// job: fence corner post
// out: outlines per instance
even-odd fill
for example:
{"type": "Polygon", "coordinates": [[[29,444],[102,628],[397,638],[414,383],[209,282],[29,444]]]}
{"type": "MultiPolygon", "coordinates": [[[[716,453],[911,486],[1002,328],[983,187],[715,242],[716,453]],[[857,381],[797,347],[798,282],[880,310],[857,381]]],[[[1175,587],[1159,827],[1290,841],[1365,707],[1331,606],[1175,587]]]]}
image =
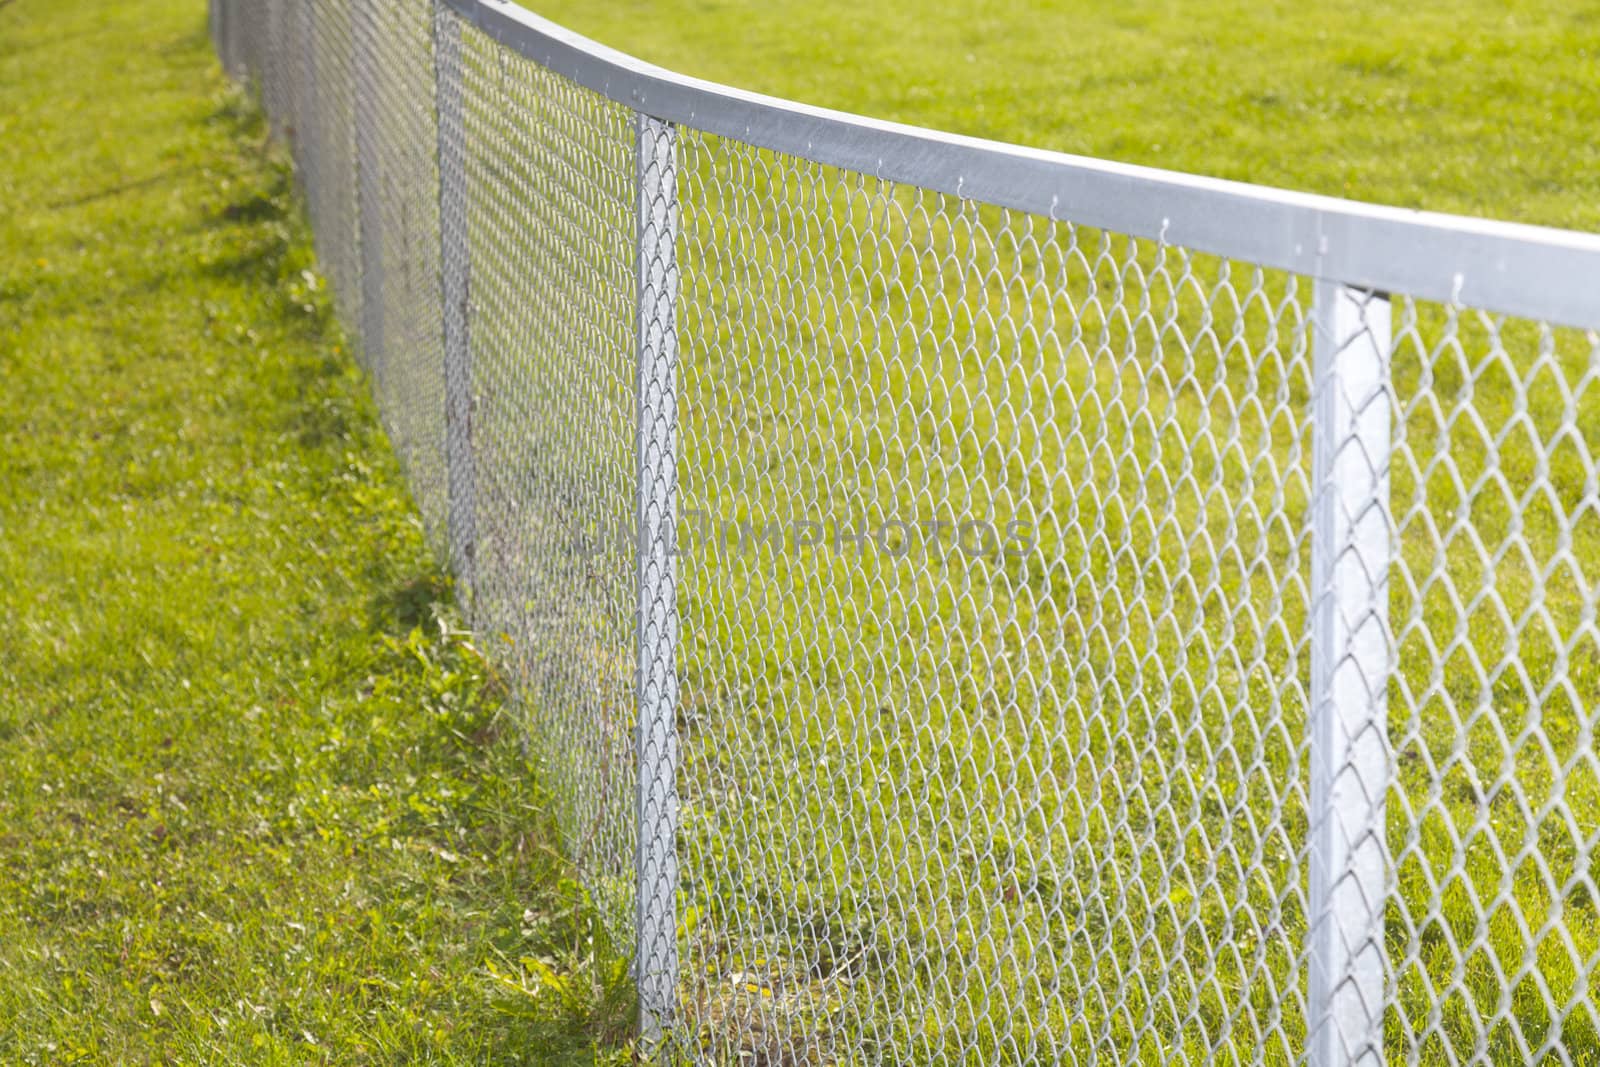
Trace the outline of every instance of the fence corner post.
{"type": "Polygon", "coordinates": [[[678,270],[675,254],[678,219],[677,186],[677,133],[674,125],[641,113],[636,115],[636,162],[638,418],[637,429],[637,774],[636,935],[634,969],[639,999],[640,1038],[647,1055],[657,1048],[673,1022],[678,966],[676,911],[678,799],[676,791],[678,678],[675,669],[679,626],[674,551],[677,498],[677,328],[678,270]]]}
{"type": "Polygon", "coordinates": [[[435,0],[433,19],[439,212],[445,452],[449,564],[461,590],[464,609],[470,614],[476,579],[476,513],[474,461],[472,447],[472,378],[470,336],[470,248],[467,217],[466,133],[463,114],[460,23],[447,6],[435,0]]]}
{"type": "Polygon", "coordinates": [[[1308,1063],[1313,1067],[1382,1064],[1387,971],[1384,926],[1388,871],[1384,808],[1391,772],[1387,731],[1388,685],[1393,656],[1388,610],[1388,576],[1393,554],[1389,500],[1391,323],[1388,297],[1319,278],[1314,290],[1310,737],[1308,1063]]]}

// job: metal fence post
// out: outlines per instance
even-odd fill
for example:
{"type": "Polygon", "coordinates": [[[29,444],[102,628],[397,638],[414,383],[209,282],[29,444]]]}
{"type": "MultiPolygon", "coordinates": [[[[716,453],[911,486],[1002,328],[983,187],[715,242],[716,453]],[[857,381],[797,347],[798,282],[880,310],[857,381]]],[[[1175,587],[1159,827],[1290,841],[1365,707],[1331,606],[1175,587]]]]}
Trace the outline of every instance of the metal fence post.
{"type": "Polygon", "coordinates": [[[310,133],[316,109],[316,90],[314,52],[315,46],[315,29],[314,0],[297,0],[295,7],[295,29],[297,40],[295,48],[295,83],[291,88],[294,105],[292,145],[295,163],[303,178],[307,177],[310,133]]]}
{"type": "Polygon", "coordinates": [[[381,180],[379,165],[378,123],[382,112],[377,83],[378,47],[374,0],[356,0],[351,9],[357,190],[356,202],[361,275],[360,288],[360,349],[365,368],[381,389],[383,378],[383,297],[384,285],[382,245],[381,180]]]}
{"type": "Polygon", "coordinates": [[[470,286],[470,250],[467,217],[466,135],[463,116],[460,25],[443,3],[434,3],[434,46],[441,253],[441,272],[447,520],[450,564],[469,606],[475,580],[476,525],[475,480],[472,449],[472,383],[469,314],[470,286]]]}
{"type": "Polygon", "coordinates": [[[234,47],[234,25],[238,17],[233,8],[233,0],[217,0],[217,23],[215,33],[220,57],[225,74],[234,82],[240,82],[234,47]]]}
{"type": "Polygon", "coordinates": [[[283,3],[276,2],[263,5],[263,34],[258,43],[258,77],[261,99],[268,122],[269,135],[275,140],[285,140],[288,121],[284,100],[292,87],[284,83],[288,80],[282,76],[281,68],[284,61],[282,24],[284,19],[283,3]]]}
{"type": "Polygon", "coordinates": [[[678,685],[676,659],[679,620],[676,599],[674,547],[677,488],[676,307],[679,280],[675,252],[678,212],[676,181],[677,131],[672,124],[641,114],[636,116],[638,421],[637,440],[638,659],[636,917],[635,976],[638,990],[641,1038],[648,1051],[658,1045],[673,1017],[678,968],[676,919],[678,802],[676,793],[678,685]]]}
{"type": "Polygon", "coordinates": [[[1392,555],[1388,492],[1390,449],[1389,360],[1391,336],[1389,299],[1321,279],[1315,281],[1313,359],[1313,499],[1310,765],[1309,948],[1309,1063],[1315,1067],[1382,1063],[1386,979],[1384,917],[1387,876],[1384,806],[1390,775],[1386,717],[1391,657],[1387,581],[1392,555]]]}
{"type": "MultiPolygon", "coordinates": [[[[301,87],[303,110],[297,121],[297,146],[308,204],[314,205],[321,192],[322,176],[320,165],[325,117],[322,113],[318,74],[317,0],[301,0],[302,68],[303,83],[301,87]]],[[[313,211],[313,227],[322,220],[313,211]]],[[[313,231],[314,241],[321,235],[313,231]]]]}

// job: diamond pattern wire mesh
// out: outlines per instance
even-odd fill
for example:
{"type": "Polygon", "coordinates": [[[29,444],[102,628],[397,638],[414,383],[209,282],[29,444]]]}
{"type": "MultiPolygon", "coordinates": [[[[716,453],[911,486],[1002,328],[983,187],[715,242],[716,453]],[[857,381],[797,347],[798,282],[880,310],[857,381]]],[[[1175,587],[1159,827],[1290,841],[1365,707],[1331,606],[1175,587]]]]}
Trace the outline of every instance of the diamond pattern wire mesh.
{"type": "Polygon", "coordinates": [[[434,543],[442,551],[446,543],[447,486],[444,465],[444,414],[438,161],[431,9],[408,0],[361,0],[372,31],[373,91],[381,106],[376,108],[372,157],[376,172],[375,243],[382,258],[380,298],[383,350],[368,354],[380,411],[434,543]]]}
{"type": "Polygon", "coordinates": [[[1306,328],[1296,280],[1047,220],[1011,214],[698,136],[686,138],[684,501],[715,529],[685,557],[685,888],[711,912],[690,938],[688,1017],[719,1057],[834,1063],[856,1048],[976,1062],[1049,1060],[1069,1048],[1126,1056],[1172,1049],[1285,1059],[1305,1036],[1296,929],[1303,929],[1305,515],[1308,496],[1306,328]],[[795,519],[820,526],[823,545],[809,552],[723,535],[723,522],[789,526],[795,519]],[[1030,534],[1013,544],[1001,536],[1014,521],[1030,534]]]}
{"type": "Polygon", "coordinates": [[[641,986],[675,968],[669,1054],[715,1063],[1378,1062],[1600,1063],[1600,915],[1593,857],[1600,834],[1600,476],[1600,336],[1544,323],[1339,287],[1062,220],[1026,215],[644,119],[419,0],[217,0],[214,33],[229,72],[253,80],[294,154],[326,271],[436,543],[468,527],[471,553],[457,558],[476,631],[510,676],[568,849],[617,944],[640,947],[641,986]],[[448,311],[464,346],[448,365],[448,311]]]}
{"type": "Polygon", "coordinates": [[[540,758],[570,856],[585,873],[612,935],[623,945],[631,943],[636,786],[634,775],[634,577],[630,558],[599,552],[599,536],[633,523],[635,422],[634,138],[631,115],[472,32],[466,32],[461,52],[470,253],[472,382],[477,548],[473,619],[492,647],[502,648],[524,699],[532,748],[540,758]]]}
{"type": "Polygon", "coordinates": [[[1391,467],[1398,562],[1390,581],[1398,664],[1390,694],[1389,732],[1398,767],[1388,809],[1388,843],[1396,873],[1387,916],[1394,985],[1388,1029],[1423,1061],[1600,1062],[1600,924],[1593,853],[1600,838],[1600,770],[1594,737],[1600,708],[1600,631],[1595,624],[1600,572],[1600,502],[1595,459],[1600,439],[1600,339],[1594,334],[1404,299],[1396,315],[1394,370],[1396,442],[1391,467]]]}
{"type": "Polygon", "coordinates": [[[330,284],[343,323],[354,324],[361,322],[360,247],[356,201],[355,113],[351,13],[348,6],[314,2],[315,34],[306,79],[319,99],[315,114],[302,128],[300,140],[315,163],[301,171],[320,264],[330,284]]]}

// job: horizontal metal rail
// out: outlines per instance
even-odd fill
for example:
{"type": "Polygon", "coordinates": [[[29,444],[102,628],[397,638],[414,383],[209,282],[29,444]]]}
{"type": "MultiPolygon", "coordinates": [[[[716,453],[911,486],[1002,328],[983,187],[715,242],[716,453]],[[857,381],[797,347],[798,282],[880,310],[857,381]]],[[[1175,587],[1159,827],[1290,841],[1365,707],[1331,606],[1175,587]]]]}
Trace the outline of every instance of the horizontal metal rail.
{"type": "Polygon", "coordinates": [[[873,119],[752,93],[677,74],[608,48],[503,0],[443,0],[480,30],[535,62],[615,101],[669,122],[830,165],[969,199],[1364,288],[1581,327],[1600,328],[1600,235],[1374,205],[1012,145],[873,119]]]}

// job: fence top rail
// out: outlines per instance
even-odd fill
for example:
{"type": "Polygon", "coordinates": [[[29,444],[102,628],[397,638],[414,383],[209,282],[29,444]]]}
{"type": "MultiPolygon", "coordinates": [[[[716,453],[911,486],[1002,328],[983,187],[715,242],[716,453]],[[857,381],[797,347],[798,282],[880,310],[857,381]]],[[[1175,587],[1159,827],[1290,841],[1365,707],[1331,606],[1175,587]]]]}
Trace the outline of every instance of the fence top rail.
{"type": "Polygon", "coordinates": [[[1579,327],[1600,328],[1600,235],[1375,205],[1012,145],[838,112],[676,74],[599,44],[505,0],[442,0],[479,30],[542,66],[627,107],[699,130],[812,161],[968,199],[1363,288],[1579,327]]]}

